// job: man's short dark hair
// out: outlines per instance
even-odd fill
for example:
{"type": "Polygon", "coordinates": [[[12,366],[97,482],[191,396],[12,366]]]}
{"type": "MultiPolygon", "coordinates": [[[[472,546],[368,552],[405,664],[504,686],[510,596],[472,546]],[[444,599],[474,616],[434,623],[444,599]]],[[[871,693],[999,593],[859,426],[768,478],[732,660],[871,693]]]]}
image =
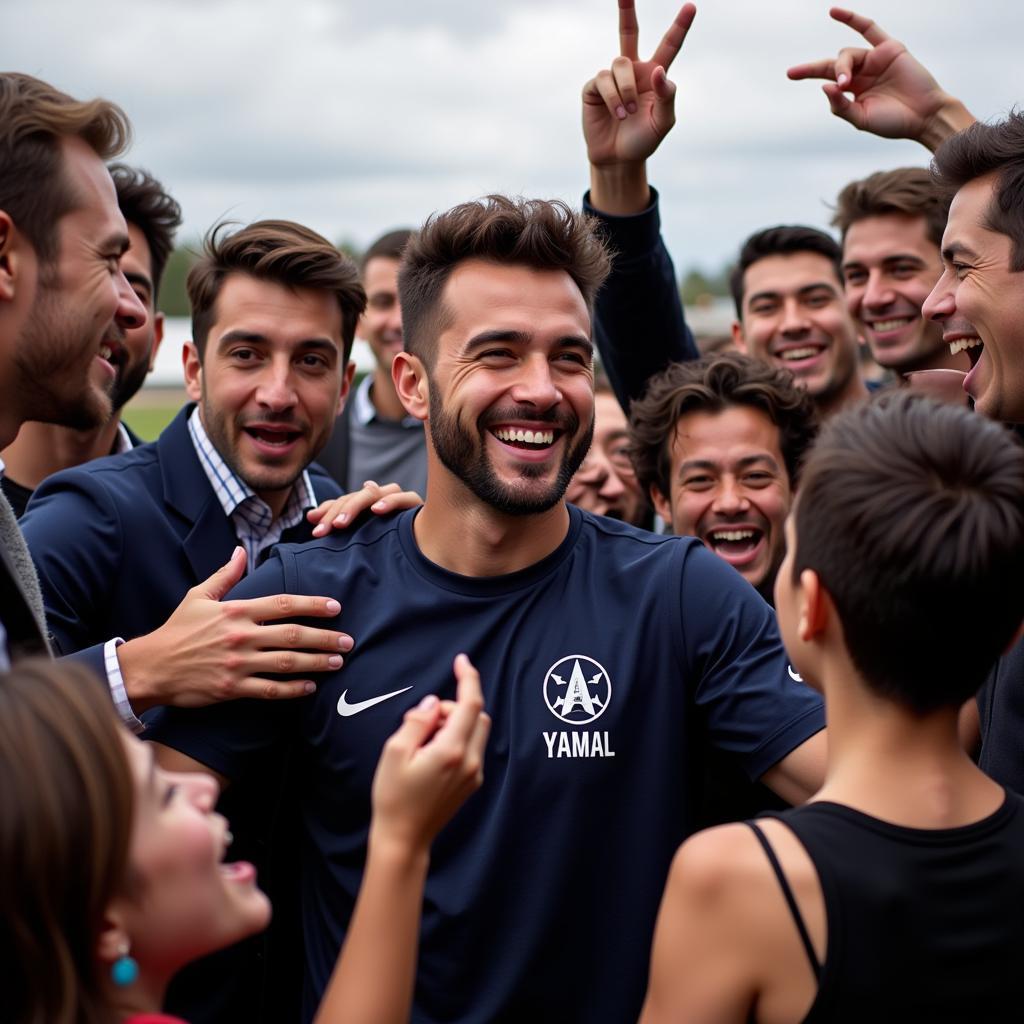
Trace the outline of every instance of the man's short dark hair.
{"type": "Polygon", "coordinates": [[[839,192],[832,224],[839,229],[844,240],[851,225],[867,218],[896,213],[925,219],[928,238],[939,248],[948,215],[950,197],[938,188],[929,170],[925,168],[910,167],[878,172],[848,184],[839,192]]]}
{"type": "Polygon", "coordinates": [[[790,372],[759,360],[731,352],[690,362],[673,363],[651,380],[643,397],[633,402],[630,411],[630,455],[644,493],[649,494],[652,486],[667,498],[671,492],[671,450],[678,422],[683,416],[695,412],[718,413],[732,407],[749,407],[764,413],[778,429],[780,448],[792,488],[796,486],[802,461],[816,434],[817,426],[816,409],[806,390],[797,386],[790,372]]]}
{"type": "Polygon", "coordinates": [[[115,185],[119,207],[127,222],[136,226],[145,237],[151,253],[151,273],[153,284],[153,304],[155,308],[160,284],[167,260],[173,248],[175,233],[182,223],[181,207],[147,171],[115,163],[109,169],[115,185]]]}
{"type": "Polygon", "coordinates": [[[403,228],[390,231],[375,240],[362,255],[359,266],[361,273],[365,273],[366,266],[372,259],[379,258],[397,260],[401,259],[405,248],[411,238],[415,235],[415,230],[408,228],[403,228]]]}
{"type": "Polygon", "coordinates": [[[420,356],[430,366],[438,337],[448,320],[440,298],[454,267],[471,259],[541,270],[566,271],[577,285],[589,309],[610,268],[610,257],[597,232],[594,221],[559,201],[530,200],[492,195],[481,200],[463,204],[429,218],[419,233],[407,245],[399,275],[399,288],[406,350],[420,356]]]}
{"type": "Polygon", "coordinates": [[[933,172],[939,185],[951,195],[969,182],[994,172],[998,175],[996,185],[986,217],[987,228],[1010,237],[1012,243],[1010,269],[1016,273],[1024,269],[1024,113],[1015,110],[1003,121],[993,124],[976,123],[945,141],[936,152],[932,165],[933,172]]]}
{"type": "Polygon", "coordinates": [[[60,146],[62,139],[77,137],[90,146],[100,159],[107,160],[116,156],[125,149],[130,138],[130,127],[127,117],[121,108],[106,100],[79,101],[36,78],[21,73],[0,73],[0,209],[6,212],[29,241],[42,264],[51,265],[57,257],[56,222],[75,208],[78,199],[74,184],[65,177],[60,146]]]}
{"type": "Polygon", "coordinates": [[[920,714],[959,706],[977,691],[992,665],[1011,640],[1024,615],[1024,449],[1004,427],[953,405],[943,405],[906,392],[891,392],[831,418],[806,462],[794,511],[796,532],[793,579],[808,568],[816,572],[837,609],[850,658],[867,685],[878,695],[920,714]]]}
{"type": "Polygon", "coordinates": [[[745,241],[741,249],[737,262],[730,275],[730,286],[738,319],[743,320],[744,274],[749,267],[764,258],[780,255],[790,255],[805,252],[815,253],[823,256],[831,262],[838,282],[842,285],[842,251],[838,243],[828,233],[802,225],[780,225],[756,232],[745,241]]]}
{"type": "Polygon", "coordinates": [[[235,272],[292,288],[308,288],[332,292],[336,298],[342,315],[343,362],[349,360],[357,321],[365,307],[366,299],[355,265],[325,238],[309,228],[290,221],[265,220],[256,222],[227,234],[228,224],[218,224],[206,236],[203,253],[188,274],[187,287],[192,313],[193,340],[202,358],[209,330],[215,319],[215,303],[226,278],[235,272]]]}

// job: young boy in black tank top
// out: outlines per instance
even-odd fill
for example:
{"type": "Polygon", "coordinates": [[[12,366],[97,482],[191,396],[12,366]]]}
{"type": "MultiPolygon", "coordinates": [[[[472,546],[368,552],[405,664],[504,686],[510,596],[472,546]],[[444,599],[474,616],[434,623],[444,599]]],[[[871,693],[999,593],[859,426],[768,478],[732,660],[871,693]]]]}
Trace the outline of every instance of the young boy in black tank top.
{"type": "Polygon", "coordinates": [[[658,920],[643,1024],[667,1022],[789,1024],[804,1021],[996,1021],[1020,1019],[1019,965],[1024,959],[1024,801],[995,784],[972,763],[957,741],[958,708],[975,693],[996,657],[1015,639],[1024,615],[1024,451],[1003,428],[961,409],[895,393],[840,415],[829,422],[803,470],[800,494],[787,525],[788,552],[776,582],[776,607],[784,640],[795,669],[825,695],[830,750],[826,784],[809,804],[772,818],[708,830],[686,841],[676,856],[658,920]]]}

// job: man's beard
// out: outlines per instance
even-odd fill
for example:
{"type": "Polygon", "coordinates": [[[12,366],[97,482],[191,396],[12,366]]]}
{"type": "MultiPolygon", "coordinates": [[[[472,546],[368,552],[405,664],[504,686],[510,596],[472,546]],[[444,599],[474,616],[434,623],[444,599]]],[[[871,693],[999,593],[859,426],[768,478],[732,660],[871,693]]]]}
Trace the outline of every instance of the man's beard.
{"type": "MultiPolygon", "coordinates": [[[[149,371],[149,353],[134,363],[127,361],[119,368],[110,392],[113,409],[119,412],[138,392],[144,383],[149,371]]],[[[126,361],[130,359],[126,352],[126,361]]]]}
{"type": "MultiPolygon", "coordinates": [[[[593,419],[575,445],[571,441],[579,429],[579,418],[572,412],[562,416],[553,411],[541,415],[529,408],[515,407],[490,410],[478,419],[476,438],[458,422],[458,418],[445,410],[443,400],[433,381],[429,379],[430,407],[430,435],[435,450],[442,464],[459,479],[482,501],[500,513],[517,516],[535,515],[549,510],[561,500],[570,481],[589,450],[594,430],[593,419]],[[554,481],[544,491],[534,492],[528,486],[518,487],[504,483],[496,475],[488,454],[485,437],[487,424],[515,421],[524,420],[547,423],[563,431],[566,442],[561,463],[554,481]]],[[[527,482],[540,478],[549,471],[545,464],[522,463],[520,477],[527,482]]]]}
{"type": "Polygon", "coordinates": [[[87,325],[76,320],[73,313],[61,305],[57,284],[47,285],[42,282],[28,321],[22,331],[15,348],[14,359],[20,386],[20,398],[31,419],[81,430],[91,430],[103,425],[110,417],[111,405],[107,394],[88,380],[93,361],[85,359],[84,346],[72,349],[68,339],[80,340],[81,331],[89,329],[87,325]]]}

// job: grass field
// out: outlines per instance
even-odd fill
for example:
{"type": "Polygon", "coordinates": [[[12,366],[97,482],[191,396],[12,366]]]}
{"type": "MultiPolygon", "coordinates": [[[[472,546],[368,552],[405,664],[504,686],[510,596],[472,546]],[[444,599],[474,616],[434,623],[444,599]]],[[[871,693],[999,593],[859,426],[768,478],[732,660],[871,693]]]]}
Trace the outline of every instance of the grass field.
{"type": "Polygon", "coordinates": [[[123,414],[124,421],[145,441],[154,440],[174,416],[186,400],[186,396],[183,390],[158,388],[149,388],[139,392],[126,407],[123,414]]]}

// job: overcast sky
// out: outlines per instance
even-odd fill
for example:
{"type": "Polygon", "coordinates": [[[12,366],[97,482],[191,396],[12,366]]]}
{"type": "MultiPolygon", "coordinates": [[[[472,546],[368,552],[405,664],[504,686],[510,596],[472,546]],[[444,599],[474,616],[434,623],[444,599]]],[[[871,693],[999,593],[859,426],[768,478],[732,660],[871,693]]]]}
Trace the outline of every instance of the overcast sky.
{"type": "MultiPolygon", "coordinates": [[[[331,237],[364,245],[389,227],[418,223],[433,210],[493,191],[579,200],[588,179],[579,122],[581,85],[617,53],[616,0],[137,0],[132,5],[104,0],[0,0],[0,67],[37,74],[79,97],[102,94],[123,104],[137,132],[129,159],[156,174],[184,206],[185,237],[198,235],[221,216],[243,221],[272,216],[301,220],[331,237]]],[[[873,140],[831,116],[816,83],[788,83],[785,67],[855,44],[856,34],[827,18],[828,5],[810,0],[706,0],[670,76],[679,84],[677,126],[652,162],[651,179],[662,191],[665,236],[678,266],[720,266],[750,231],[774,222],[798,221],[827,227],[828,205],[844,182],[880,168],[927,163],[927,152],[912,144],[873,140]]],[[[1024,5],[1012,0],[879,0],[868,12],[897,37],[982,119],[1000,116],[1024,97],[1019,71],[1024,5]]],[[[677,10],[672,0],[638,0],[642,55],[648,55],[677,10]]]]}

